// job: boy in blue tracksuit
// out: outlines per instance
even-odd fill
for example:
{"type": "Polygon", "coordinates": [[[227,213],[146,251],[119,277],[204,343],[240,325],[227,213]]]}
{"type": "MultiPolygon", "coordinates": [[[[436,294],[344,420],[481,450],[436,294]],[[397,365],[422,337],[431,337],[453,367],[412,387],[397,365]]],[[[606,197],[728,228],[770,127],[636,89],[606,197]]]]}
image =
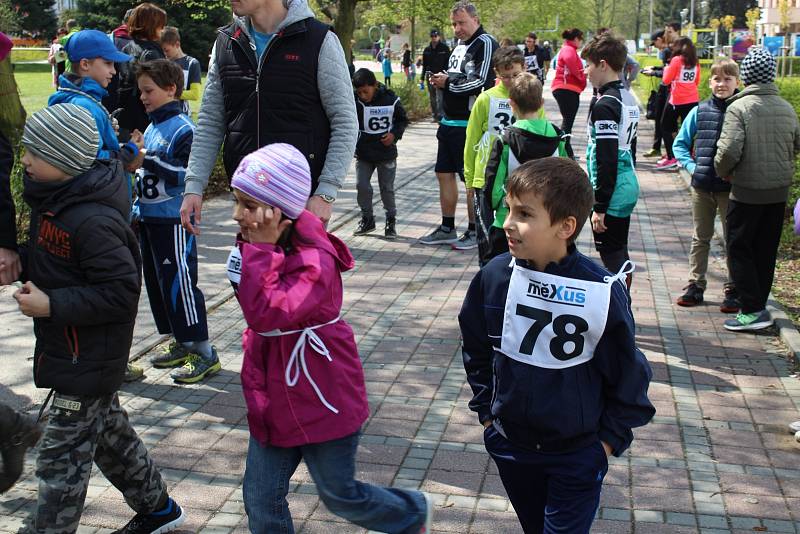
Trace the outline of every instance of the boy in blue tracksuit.
{"type": "Polygon", "coordinates": [[[72,64],[71,71],[66,72],[59,77],[57,91],[49,97],[48,105],[71,103],[87,109],[95,120],[100,136],[97,159],[119,159],[128,170],[134,170],[141,145],[141,135],[133,136],[131,141],[120,146],[111,116],[101,102],[108,95],[107,88],[115,73],[114,62],[121,63],[130,61],[131,57],[117,50],[107,35],[97,30],[82,30],[73,34],[66,43],[65,50],[72,64]]]}
{"type": "Polygon", "coordinates": [[[464,366],[474,395],[469,404],[485,428],[484,441],[526,534],[566,532],[573,534],[588,533],[598,506],[602,482],[608,468],[607,455],[619,456],[630,446],[633,436],[631,429],[646,424],[656,412],[646,395],[652,373],[646,358],[635,346],[635,326],[624,281],[627,268],[613,275],[577,251],[574,242],[593,206],[592,187],[580,167],[568,158],[542,158],[523,163],[507,181],[508,214],[503,226],[511,252],[494,257],[473,279],[459,315],[464,366]]]}
{"type": "MultiPolygon", "coordinates": [[[[584,47],[580,55],[586,61],[585,74],[597,91],[597,97],[590,108],[589,141],[587,147],[587,168],[590,180],[594,188],[595,201],[591,218],[594,241],[604,267],[613,272],[617,271],[629,260],[628,239],[631,214],[638,200],[639,186],[634,167],[634,161],[639,113],[638,103],[619,79],[627,59],[627,48],[624,42],[609,33],[601,33],[584,47]]],[[[626,280],[629,288],[632,278],[630,273],[626,280]]]]}
{"type": "MultiPolygon", "coordinates": [[[[684,120],[673,145],[675,155],[682,167],[691,177],[692,214],[694,229],[689,257],[689,279],[684,294],[677,299],[677,305],[689,307],[701,304],[707,284],[706,276],[711,237],[713,237],[715,216],[718,212],[724,233],[727,237],[727,213],[731,184],[718,176],[714,168],[714,159],[727,105],[726,100],[736,92],[739,81],[739,68],[736,62],[728,58],[719,58],[711,67],[709,82],[713,95],[692,109],[684,120]]],[[[737,292],[728,268],[728,278],[724,285],[724,298],[719,310],[724,313],[737,313],[740,308],[737,292]]]]}
{"type": "Polygon", "coordinates": [[[151,121],[144,134],[144,160],[136,175],[138,197],[136,201],[140,220],[140,235],[145,283],[152,312],[160,334],[173,334],[175,340],[164,353],[150,360],[155,368],[182,367],[170,375],[176,383],[195,383],[221,370],[216,351],[209,343],[204,296],[197,286],[197,245],[194,237],[186,232],[180,222],[180,211],[185,184],[185,178],[195,127],[190,118],[184,113],[180,98],[184,83],[183,72],[179,65],[169,60],[160,59],[140,64],[136,72],[142,101],[151,121]]]}

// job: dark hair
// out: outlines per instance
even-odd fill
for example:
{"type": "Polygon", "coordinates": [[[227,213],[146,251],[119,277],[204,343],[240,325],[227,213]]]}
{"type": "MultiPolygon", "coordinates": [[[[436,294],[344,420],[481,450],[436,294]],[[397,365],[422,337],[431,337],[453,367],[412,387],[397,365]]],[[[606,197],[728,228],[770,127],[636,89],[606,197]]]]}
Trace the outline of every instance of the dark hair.
{"type": "Polygon", "coordinates": [[[694,68],[698,63],[695,45],[689,37],[680,37],[672,44],[673,56],[682,55],[684,67],[694,68]]]}
{"type": "Polygon", "coordinates": [[[150,41],[158,41],[160,36],[159,31],[167,24],[167,16],[165,11],[159,7],[149,2],[145,2],[137,6],[128,21],[128,31],[130,36],[134,39],[150,41]]]}
{"type": "Polygon", "coordinates": [[[597,35],[608,33],[611,31],[610,28],[606,27],[601,27],[597,29],[595,33],[597,35]]]}
{"type": "Polygon", "coordinates": [[[610,32],[606,32],[595,36],[581,51],[581,57],[590,61],[597,66],[604,60],[613,71],[618,72],[622,71],[626,62],[628,53],[626,45],[621,39],[617,38],[610,32]]]}
{"type": "Polygon", "coordinates": [[[651,41],[654,42],[659,38],[663,40],[664,36],[664,30],[658,30],[651,35],[651,41]]]}
{"type": "Polygon", "coordinates": [[[357,89],[368,85],[372,86],[376,86],[378,83],[376,78],[373,72],[366,68],[359,68],[353,75],[352,80],[353,86],[357,89]]]}
{"type": "Polygon", "coordinates": [[[561,35],[563,39],[568,40],[572,40],[578,38],[583,39],[584,34],[580,29],[576,28],[568,29],[563,31],[561,35]]]}
{"type": "Polygon", "coordinates": [[[540,198],[544,207],[548,213],[552,225],[572,217],[576,218],[576,230],[567,240],[568,245],[574,243],[590,214],[594,201],[592,185],[580,165],[570,158],[548,157],[528,161],[517,168],[508,179],[506,186],[507,195],[519,198],[521,194],[532,193],[540,198]]]}
{"type": "Polygon", "coordinates": [[[537,36],[535,32],[529,32],[529,35],[528,33],[527,37],[532,39],[537,40],[537,36]]]}
{"type": "Polygon", "coordinates": [[[505,46],[497,49],[492,58],[492,64],[495,69],[507,68],[516,63],[522,65],[524,68],[525,60],[522,52],[517,46],[505,46]]]}
{"type": "Polygon", "coordinates": [[[157,59],[138,63],[135,67],[135,72],[137,79],[144,75],[150,77],[157,86],[164,90],[173,85],[176,87],[175,98],[179,98],[183,92],[184,84],[184,78],[183,71],[179,65],[171,60],[163,59],[157,59]]]}
{"type": "Polygon", "coordinates": [[[681,24],[678,22],[673,21],[665,24],[665,28],[667,27],[671,27],[674,31],[679,32],[680,32],[681,28],[681,24]]]}
{"type": "Polygon", "coordinates": [[[174,45],[181,42],[181,37],[178,28],[171,26],[165,26],[160,38],[160,42],[163,44],[170,44],[174,45]]]}
{"type": "Polygon", "coordinates": [[[541,83],[537,77],[530,73],[523,72],[513,78],[508,89],[509,97],[520,112],[526,114],[532,113],[537,111],[541,108],[543,103],[542,96],[543,89],[541,83]]]}

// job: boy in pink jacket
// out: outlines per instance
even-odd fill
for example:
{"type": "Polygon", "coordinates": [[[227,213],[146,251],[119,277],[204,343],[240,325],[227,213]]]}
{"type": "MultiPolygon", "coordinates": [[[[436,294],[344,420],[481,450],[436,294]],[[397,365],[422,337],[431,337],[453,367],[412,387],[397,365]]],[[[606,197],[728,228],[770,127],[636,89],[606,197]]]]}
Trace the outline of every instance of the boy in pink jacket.
{"type": "Polygon", "coordinates": [[[233,216],[241,232],[228,260],[228,273],[248,326],[243,335],[244,359],[241,376],[251,434],[243,490],[251,533],[294,532],[286,498],[290,478],[303,458],[320,496],[330,511],[368,530],[402,534],[429,534],[433,506],[426,493],[375,486],[354,480],[355,459],[360,427],[369,415],[364,377],[352,329],[340,316],[343,294],[341,272],[353,268],[353,257],[343,242],[327,232],[318,217],[304,209],[312,183],[306,158],[290,144],[269,144],[243,159],[232,179],[235,201],[233,216]]]}

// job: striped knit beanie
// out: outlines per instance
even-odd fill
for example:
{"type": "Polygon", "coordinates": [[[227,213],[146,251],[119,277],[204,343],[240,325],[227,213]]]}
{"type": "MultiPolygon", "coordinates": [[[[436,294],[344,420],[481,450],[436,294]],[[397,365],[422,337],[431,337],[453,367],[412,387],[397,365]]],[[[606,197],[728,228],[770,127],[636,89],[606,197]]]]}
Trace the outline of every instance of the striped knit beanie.
{"type": "Polygon", "coordinates": [[[304,155],[292,145],[281,143],[267,145],[243,158],[232,178],[231,186],[261,202],[280,209],[288,218],[297,219],[305,208],[310,194],[311,182],[309,165],[304,155]]]}
{"type": "Polygon", "coordinates": [[[93,116],[87,109],[73,104],[59,104],[39,110],[27,119],[21,142],[30,152],[71,176],[76,176],[90,169],[96,160],[99,143],[99,133],[93,116]]]}
{"type": "Polygon", "coordinates": [[[772,83],[776,79],[777,65],[775,58],[768,49],[751,45],[746,56],[741,62],[740,71],[741,78],[744,85],[772,83]]]}

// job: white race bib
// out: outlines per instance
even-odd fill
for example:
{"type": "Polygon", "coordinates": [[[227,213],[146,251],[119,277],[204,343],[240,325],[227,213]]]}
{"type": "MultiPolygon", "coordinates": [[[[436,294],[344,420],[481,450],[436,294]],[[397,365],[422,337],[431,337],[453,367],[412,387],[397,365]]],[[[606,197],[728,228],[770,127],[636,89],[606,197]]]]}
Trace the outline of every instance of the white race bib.
{"type": "Polygon", "coordinates": [[[488,125],[487,132],[501,135],[506,127],[514,123],[516,120],[513,115],[508,98],[502,98],[490,97],[490,102],[488,120],[488,125]]]}
{"type": "Polygon", "coordinates": [[[620,123],[618,124],[613,121],[597,121],[595,124],[597,137],[603,137],[603,130],[610,131],[616,129],[616,133],[618,137],[618,150],[630,151],[634,140],[637,136],[638,125],[640,114],[639,108],[628,91],[621,91],[622,100],[610,95],[604,95],[599,98],[612,98],[621,104],[621,112],[620,123]]]}
{"type": "Polygon", "coordinates": [[[460,44],[454,48],[450,56],[448,64],[448,72],[457,73],[462,72],[462,64],[466,56],[467,50],[467,46],[463,44],[460,44]]]}
{"type": "Polygon", "coordinates": [[[136,184],[139,202],[143,204],[154,204],[164,202],[173,198],[172,196],[168,195],[165,188],[166,184],[164,180],[153,174],[147,173],[142,167],[136,171],[136,184]]]}
{"type": "Polygon", "coordinates": [[[595,349],[606,327],[612,284],[627,275],[626,268],[633,266],[629,261],[617,275],[608,277],[604,282],[594,282],[563,277],[522,268],[512,261],[513,268],[505,307],[500,351],[508,357],[525,364],[551,369],[562,369],[582,364],[593,358],[595,349]]]}
{"type": "Polygon", "coordinates": [[[370,134],[380,134],[389,132],[393,126],[394,105],[390,106],[364,106],[363,119],[363,132],[370,134]]]}
{"type": "Polygon", "coordinates": [[[537,73],[540,69],[538,62],[537,55],[533,54],[529,56],[525,56],[526,71],[532,73],[537,73]]]}
{"type": "Polygon", "coordinates": [[[690,84],[695,84],[696,78],[698,74],[697,70],[697,66],[693,67],[682,67],[682,68],[677,79],[677,83],[690,84]]]}
{"type": "Polygon", "coordinates": [[[241,252],[238,246],[234,246],[229,255],[227,261],[227,275],[235,290],[238,290],[238,286],[241,278],[242,262],[242,257],[241,252]]]}

